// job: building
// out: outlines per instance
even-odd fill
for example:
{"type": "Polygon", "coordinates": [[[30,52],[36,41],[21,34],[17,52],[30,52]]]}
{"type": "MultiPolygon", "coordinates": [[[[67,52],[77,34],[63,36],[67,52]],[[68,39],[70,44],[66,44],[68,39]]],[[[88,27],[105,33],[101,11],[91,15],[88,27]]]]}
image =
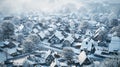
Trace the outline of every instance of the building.
{"type": "Polygon", "coordinates": [[[113,52],[117,51],[120,52],[120,38],[116,36],[113,36],[111,39],[111,43],[109,45],[109,52],[113,52]]]}

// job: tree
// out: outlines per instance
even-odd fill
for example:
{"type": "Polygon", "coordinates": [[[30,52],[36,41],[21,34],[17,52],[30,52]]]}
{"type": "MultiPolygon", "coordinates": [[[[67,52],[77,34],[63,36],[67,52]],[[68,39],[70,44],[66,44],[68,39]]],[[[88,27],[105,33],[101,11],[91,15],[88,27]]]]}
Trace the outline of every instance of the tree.
{"type": "Polygon", "coordinates": [[[3,41],[3,31],[4,30],[0,29],[0,41],[3,41]]]}
{"type": "Polygon", "coordinates": [[[115,33],[116,31],[116,34],[115,35],[119,37],[120,37],[120,24],[117,26],[113,27],[110,31],[110,33],[115,33]]]}
{"type": "Polygon", "coordinates": [[[102,61],[104,62],[101,62],[100,67],[120,67],[120,59],[118,58],[113,58],[109,59],[111,58],[107,58],[102,61]]]}
{"type": "Polygon", "coordinates": [[[83,29],[88,28],[89,24],[87,21],[82,22],[80,24],[80,28],[83,29]]]}
{"type": "Polygon", "coordinates": [[[67,47],[63,48],[64,53],[63,51],[63,54],[65,59],[67,60],[68,64],[71,64],[72,62],[73,57],[75,53],[74,52],[71,48],[67,47]]]}
{"type": "Polygon", "coordinates": [[[119,22],[117,19],[112,19],[109,23],[110,28],[111,27],[118,26],[119,22]]]}
{"type": "Polygon", "coordinates": [[[23,62],[23,67],[34,67],[33,64],[30,63],[28,59],[23,62]]]}
{"type": "Polygon", "coordinates": [[[19,33],[16,37],[16,41],[20,42],[21,43],[22,43],[24,39],[24,35],[21,33],[19,33]]]}
{"type": "Polygon", "coordinates": [[[40,42],[40,37],[39,36],[35,34],[32,34],[27,37],[27,38],[33,42],[34,44],[38,45],[40,42]]]}
{"type": "Polygon", "coordinates": [[[24,41],[23,42],[23,46],[24,52],[33,52],[31,51],[35,50],[35,46],[31,40],[26,40],[24,41]]]}
{"type": "Polygon", "coordinates": [[[3,35],[3,39],[9,39],[12,34],[13,36],[14,32],[14,28],[15,30],[14,25],[14,24],[10,22],[3,22],[1,25],[1,27],[3,35]]]}

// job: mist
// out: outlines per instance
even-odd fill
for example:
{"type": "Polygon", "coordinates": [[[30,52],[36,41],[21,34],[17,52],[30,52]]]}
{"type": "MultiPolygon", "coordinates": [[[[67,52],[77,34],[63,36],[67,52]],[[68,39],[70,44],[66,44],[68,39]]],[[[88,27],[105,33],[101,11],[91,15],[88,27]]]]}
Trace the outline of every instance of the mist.
{"type": "Polygon", "coordinates": [[[74,4],[76,8],[77,7],[78,7],[82,6],[81,2],[76,1],[72,0],[67,1],[63,0],[43,0],[45,1],[41,0],[0,0],[0,12],[7,14],[15,13],[19,13],[27,11],[34,11],[34,10],[46,12],[52,12],[58,9],[63,7],[63,5],[70,4],[74,4]]]}
{"type": "MultiPolygon", "coordinates": [[[[86,6],[86,4],[91,3],[105,3],[105,2],[109,3],[107,2],[112,3],[120,3],[120,1],[118,0],[110,0],[112,1],[106,0],[0,0],[0,13],[8,15],[6,14],[19,14],[24,12],[35,11],[50,12],[55,12],[64,8],[67,6],[71,8],[72,8],[72,7],[76,9],[70,9],[73,10],[78,9],[84,6],[86,6]]],[[[89,7],[88,4],[87,7],[89,7]]]]}

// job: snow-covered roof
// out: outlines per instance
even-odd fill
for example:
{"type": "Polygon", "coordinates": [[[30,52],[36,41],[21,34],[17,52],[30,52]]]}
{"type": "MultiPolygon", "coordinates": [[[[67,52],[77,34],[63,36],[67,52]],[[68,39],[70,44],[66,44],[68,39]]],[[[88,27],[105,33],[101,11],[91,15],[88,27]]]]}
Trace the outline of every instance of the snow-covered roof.
{"type": "Polygon", "coordinates": [[[74,46],[81,46],[81,43],[74,43],[74,46]]]}
{"type": "Polygon", "coordinates": [[[6,45],[10,43],[7,41],[5,41],[4,44],[6,44],[6,45]]]}
{"type": "Polygon", "coordinates": [[[54,66],[59,64],[59,62],[56,58],[50,65],[50,67],[56,67],[54,66]]]}
{"type": "Polygon", "coordinates": [[[79,55],[78,57],[80,65],[85,61],[87,57],[85,52],[83,50],[79,55]]]}
{"type": "Polygon", "coordinates": [[[111,38],[111,43],[109,45],[109,51],[119,50],[120,52],[120,38],[116,36],[115,36],[111,38]]]}
{"type": "Polygon", "coordinates": [[[97,33],[100,31],[106,31],[106,28],[103,26],[101,27],[96,30],[96,34],[97,33]]]}
{"type": "Polygon", "coordinates": [[[18,28],[19,32],[20,31],[24,28],[24,25],[22,23],[18,28]]]}
{"type": "Polygon", "coordinates": [[[67,38],[64,39],[67,40],[71,43],[75,42],[74,41],[74,39],[70,33],[67,38]]]}
{"type": "Polygon", "coordinates": [[[17,50],[16,48],[15,48],[7,48],[7,53],[12,54],[18,51],[17,50]]]}
{"type": "Polygon", "coordinates": [[[67,67],[68,66],[67,63],[63,62],[61,62],[59,63],[61,67],[63,66],[64,67],[64,66],[67,67]]]}
{"type": "Polygon", "coordinates": [[[77,38],[78,39],[80,35],[79,34],[75,34],[75,38],[77,38]]]}
{"type": "Polygon", "coordinates": [[[43,31],[45,35],[50,35],[50,32],[47,30],[45,30],[43,31]]]}
{"type": "Polygon", "coordinates": [[[18,47],[17,50],[23,50],[23,48],[18,47]]]}
{"type": "Polygon", "coordinates": [[[24,57],[19,59],[13,60],[13,64],[16,65],[23,65],[23,64],[27,57],[24,57]]]}
{"type": "Polygon", "coordinates": [[[90,51],[91,51],[92,45],[92,43],[89,38],[87,38],[82,41],[81,49],[85,49],[85,48],[90,51]]]}
{"type": "Polygon", "coordinates": [[[91,35],[93,35],[91,31],[92,30],[87,29],[85,35],[93,36],[91,35]]]}
{"type": "Polygon", "coordinates": [[[6,56],[4,52],[0,52],[0,63],[6,60],[6,56]]]}
{"type": "Polygon", "coordinates": [[[0,47],[1,47],[5,46],[3,42],[0,42],[0,47]]]}
{"type": "Polygon", "coordinates": [[[48,31],[54,31],[54,29],[52,28],[48,28],[48,31]]]}
{"type": "Polygon", "coordinates": [[[61,41],[64,37],[61,32],[62,31],[56,31],[55,34],[55,36],[59,38],[61,41]]]}
{"type": "Polygon", "coordinates": [[[102,51],[100,50],[96,50],[94,54],[99,55],[101,55],[102,51]]]}
{"type": "Polygon", "coordinates": [[[33,31],[34,33],[38,33],[40,31],[36,28],[34,28],[33,31]]]}
{"type": "Polygon", "coordinates": [[[46,35],[44,35],[46,34],[42,31],[38,33],[39,36],[43,39],[44,39],[46,35]]]}
{"type": "Polygon", "coordinates": [[[98,23],[97,22],[92,20],[87,22],[94,26],[98,23]]]}
{"type": "Polygon", "coordinates": [[[16,47],[17,46],[21,43],[14,41],[12,41],[13,45],[14,43],[16,47]]]}

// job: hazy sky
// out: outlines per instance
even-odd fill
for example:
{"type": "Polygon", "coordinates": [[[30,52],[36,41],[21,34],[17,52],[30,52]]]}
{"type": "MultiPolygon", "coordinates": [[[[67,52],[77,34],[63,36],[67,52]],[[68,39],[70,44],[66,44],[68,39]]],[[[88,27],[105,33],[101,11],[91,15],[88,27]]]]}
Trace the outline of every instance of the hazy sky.
{"type": "Polygon", "coordinates": [[[43,11],[48,11],[49,12],[62,7],[64,5],[69,4],[67,3],[74,4],[75,4],[76,7],[80,7],[82,5],[81,2],[78,2],[74,0],[0,0],[0,11],[11,12],[12,11],[13,12],[17,11],[18,13],[18,11],[29,10],[39,10],[39,9],[43,11]]]}
{"type": "MultiPolygon", "coordinates": [[[[0,0],[0,12],[9,13],[13,13],[25,11],[36,10],[41,10],[47,12],[51,12],[60,8],[64,6],[62,5],[71,4],[75,4],[73,5],[77,8],[79,8],[84,5],[83,2],[95,2],[93,1],[98,2],[102,2],[105,0],[0,0]]],[[[104,1],[115,2],[120,3],[120,0],[106,0],[104,1]]]]}

